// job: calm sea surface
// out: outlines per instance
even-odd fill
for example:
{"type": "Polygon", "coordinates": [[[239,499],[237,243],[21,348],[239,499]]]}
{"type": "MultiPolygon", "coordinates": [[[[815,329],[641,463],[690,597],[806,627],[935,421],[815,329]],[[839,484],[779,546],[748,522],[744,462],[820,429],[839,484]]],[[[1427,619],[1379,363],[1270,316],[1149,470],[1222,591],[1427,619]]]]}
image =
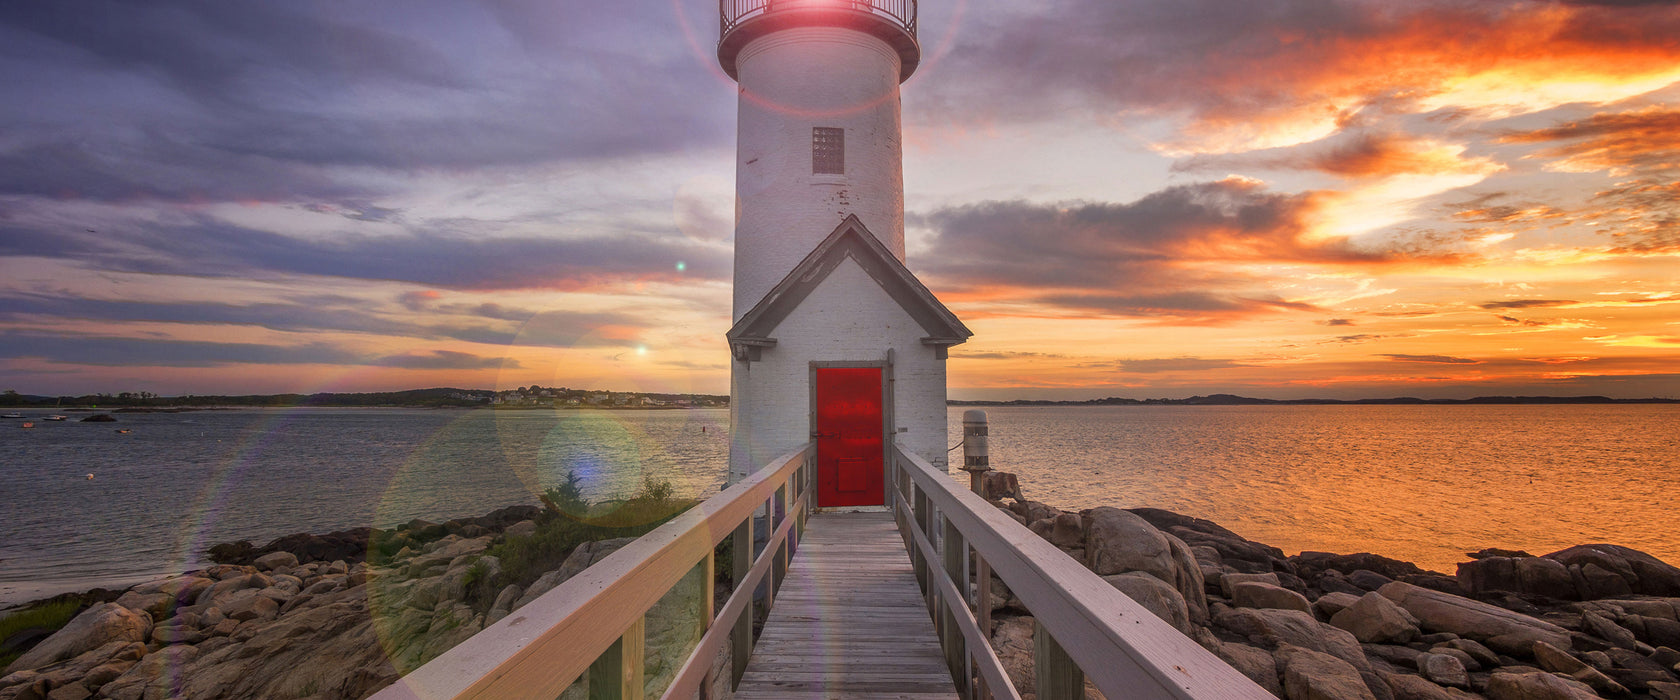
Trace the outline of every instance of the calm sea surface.
{"type": "MultiPolygon", "coordinates": [[[[1680,406],[1269,406],[1265,407],[1046,407],[990,409],[993,466],[1020,474],[1026,496],[1065,508],[1154,506],[1214,520],[1252,539],[1294,551],[1375,552],[1450,573],[1463,552],[1494,545],[1543,553],[1585,541],[1625,544],[1680,564],[1674,502],[1680,495],[1680,406]]],[[[34,431],[0,423],[0,606],[67,590],[119,584],[196,566],[207,546],[237,538],[263,542],[283,534],[476,515],[504,505],[536,502],[535,494],[571,469],[585,476],[586,492],[596,500],[631,493],[647,475],[669,479],[690,495],[714,493],[721,484],[727,452],[727,411],[444,411],[393,409],[278,409],[118,415],[119,423],[38,422],[34,431]]],[[[959,441],[961,408],[950,410],[950,445],[959,441]]]]}

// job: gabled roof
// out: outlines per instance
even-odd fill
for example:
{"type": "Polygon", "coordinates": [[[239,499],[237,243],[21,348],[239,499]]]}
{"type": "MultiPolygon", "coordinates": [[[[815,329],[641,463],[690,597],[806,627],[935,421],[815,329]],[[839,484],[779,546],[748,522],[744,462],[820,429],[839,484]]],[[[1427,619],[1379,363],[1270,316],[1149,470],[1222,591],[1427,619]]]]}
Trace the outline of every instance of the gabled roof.
{"type": "Polygon", "coordinates": [[[850,215],[821,243],[731,328],[726,335],[737,358],[744,359],[756,355],[759,348],[773,346],[777,343],[769,334],[845,259],[852,258],[902,308],[928,333],[921,343],[939,347],[942,358],[946,347],[964,342],[974,334],[920,282],[854,215],[850,215]]]}

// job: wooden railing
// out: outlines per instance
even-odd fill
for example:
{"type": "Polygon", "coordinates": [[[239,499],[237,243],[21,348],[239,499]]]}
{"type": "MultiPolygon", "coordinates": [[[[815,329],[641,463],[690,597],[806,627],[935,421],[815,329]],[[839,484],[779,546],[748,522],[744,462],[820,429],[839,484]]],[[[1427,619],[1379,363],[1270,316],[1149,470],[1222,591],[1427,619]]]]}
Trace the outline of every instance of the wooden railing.
{"type": "Polygon", "coordinates": [[[587,672],[588,698],[643,698],[644,616],[682,581],[697,576],[702,583],[695,613],[704,631],[661,697],[686,699],[701,696],[714,680],[713,665],[728,643],[732,658],[730,685],[738,682],[751,655],[753,616],[767,611],[805,528],[815,477],[814,444],[808,443],[617,551],[374,695],[377,700],[437,700],[443,698],[556,698],[587,672]],[[734,590],[720,611],[713,611],[714,549],[731,534],[734,590]],[[755,520],[765,527],[763,546],[755,546],[755,520]]]}
{"type": "Polygon", "coordinates": [[[989,642],[989,571],[994,572],[1034,615],[1035,674],[1039,699],[1084,698],[1084,679],[1088,677],[1107,698],[1176,698],[1190,700],[1272,699],[1271,694],[1053,546],[921,458],[895,447],[889,471],[891,504],[958,690],[963,698],[1019,698],[989,642]]]}
{"type": "Polygon", "coordinates": [[[740,22],[777,11],[800,9],[835,9],[868,14],[892,20],[912,36],[916,35],[917,15],[917,0],[719,0],[720,14],[720,41],[740,22]]]}

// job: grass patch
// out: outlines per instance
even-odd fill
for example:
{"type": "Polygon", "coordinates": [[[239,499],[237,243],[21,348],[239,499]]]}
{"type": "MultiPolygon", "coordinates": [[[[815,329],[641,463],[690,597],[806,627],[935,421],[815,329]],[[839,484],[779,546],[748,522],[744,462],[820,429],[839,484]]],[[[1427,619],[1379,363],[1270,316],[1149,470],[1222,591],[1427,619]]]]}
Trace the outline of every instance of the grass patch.
{"type": "MultiPolygon", "coordinates": [[[[83,607],[80,600],[58,600],[15,612],[0,619],[0,644],[22,631],[34,629],[58,630],[65,626],[83,607]]],[[[25,650],[20,649],[13,651],[0,651],[0,668],[4,668],[23,654],[25,650]]]]}

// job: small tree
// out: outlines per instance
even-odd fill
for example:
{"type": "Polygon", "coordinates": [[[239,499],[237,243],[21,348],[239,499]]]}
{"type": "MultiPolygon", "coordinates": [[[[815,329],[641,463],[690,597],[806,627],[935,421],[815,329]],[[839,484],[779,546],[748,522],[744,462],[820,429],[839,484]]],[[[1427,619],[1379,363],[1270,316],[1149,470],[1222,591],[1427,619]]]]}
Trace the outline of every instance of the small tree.
{"type": "Polygon", "coordinates": [[[555,514],[566,514],[581,515],[588,510],[589,504],[583,497],[581,490],[582,477],[573,470],[568,470],[563,483],[545,489],[540,499],[545,507],[555,514]]]}

